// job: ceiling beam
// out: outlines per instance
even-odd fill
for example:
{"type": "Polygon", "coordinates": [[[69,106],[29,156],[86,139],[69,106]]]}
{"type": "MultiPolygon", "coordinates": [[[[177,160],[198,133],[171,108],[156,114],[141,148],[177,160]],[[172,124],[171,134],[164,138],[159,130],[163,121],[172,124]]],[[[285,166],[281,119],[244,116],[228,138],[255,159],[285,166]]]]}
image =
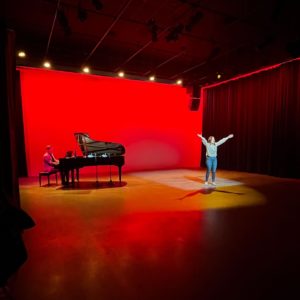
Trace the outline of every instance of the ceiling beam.
{"type": "Polygon", "coordinates": [[[46,58],[48,54],[51,41],[53,33],[53,32],[55,25],[57,17],[58,10],[60,5],[61,0],[57,0],[56,10],[55,11],[53,20],[50,33],[48,39],[47,45],[44,58],[46,58]]]}
{"type": "Polygon", "coordinates": [[[206,59],[199,63],[193,66],[188,68],[181,72],[173,75],[170,78],[170,80],[174,79],[180,76],[198,68],[210,62],[221,58],[222,57],[226,56],[240,48],[242,48],[246,46],[250,46],[249,45],[248,41],[247,43],[243,43],[238,46],[231,49],[210,59],[206,59]]]}
{"type": "MultiPolygon", "coordinates": [[[[120,64],[118,68],[115,69],[115,71],[118,71],[140,53],[145,49],[151,44],[153,43],[152,39],[151,41],[149,41],[138,49],[128,58],[121,64],[120,64]]],[[[166,27],[163,31],[158,34],[158,38],[159,38],[167,32],[173,25],[174,27],[174,23],[176,24],[180,20],[188,13],[192,10],[192,8],[188,8],[179,16],[175,22],[172,22],[172,24],[166,27]]],[[[182,7],[183,6],[182,2],[178,7],[182,7]]]]}
{"type": "Polygon", "coordinates": [[[148,75],[155,70],[159,69],[159,68],[173,60],[177,58],[186,53],[186,50],[184,50],[180,52],[169,58],[158,65],[151,70],[148,71],[143,74],[144,76],[148,75]]]}
{"type": "Polygon", "coordinates": [[[84,61],[84,63],[86,63],[94,53],[103,41],[105,38],[109,33],[113,27],[114,27],[121,17],[133,0],[128,0],[121,10],[120,11],[115,19],[103,35],[99,40],[95,46],[87,56],[84,61]]]}

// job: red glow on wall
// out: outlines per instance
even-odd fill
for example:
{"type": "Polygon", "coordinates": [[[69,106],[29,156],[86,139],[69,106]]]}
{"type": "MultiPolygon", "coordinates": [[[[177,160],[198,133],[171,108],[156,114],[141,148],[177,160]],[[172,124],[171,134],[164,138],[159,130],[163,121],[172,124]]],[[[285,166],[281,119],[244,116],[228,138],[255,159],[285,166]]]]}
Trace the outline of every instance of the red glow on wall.
{"type": "Polygon", "coordinates": [[[124,171],[130,171],[175,168],[198,168],[200,157],[200,142],[195,133],[201,132],[202,122],[202,104],[199,111],[190,111],[190,97],[187,93],[185,88],[175,85],[148,82],[107,77],[63,72],[40,69],[20,68],[23,112],[28,172],[29,176],[36,176],[42,167],[42,156],[47,144],[53,145],[56,157],[63,157],[68,150],[78,149],[74,136],[74,132],[88,132],[92,139],[120,143],[124,145],[126,149],[124,171]]]}

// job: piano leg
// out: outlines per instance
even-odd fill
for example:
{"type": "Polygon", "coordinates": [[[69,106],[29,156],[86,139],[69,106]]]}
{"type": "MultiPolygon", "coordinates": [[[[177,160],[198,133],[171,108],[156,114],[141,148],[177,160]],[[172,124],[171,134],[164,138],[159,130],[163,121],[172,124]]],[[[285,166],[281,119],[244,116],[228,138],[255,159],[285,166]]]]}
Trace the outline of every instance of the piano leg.
{"type": "Polygon", "coordinates": [[[71,178],[73,186],[75,183],[75,175],[76,177],[77,182],[79,182],[79,168],[72,168],[71,171],[71,178]]]}
{"type": "Polygon", "coordinates": [[[66,170],[65,175],[65,184],[68,185],[69,183],[69,174],[70,170],[66,170]]]}
{"type": "Polygon", "coordinates": [[[72,167],[71,171],[71,175],[72,185],[74,185],[75,181],[74,173],[74,169],[72,167]]]}
{"type": "Polygon", "coordinates": [[[65,170],[60,170],[61,182],[62,185],[66,185],[66,175],[65,170]]]}
{"type": "Polygon", "coordinates": [[[61,184],[64,185],[68,185],[69,183],[69,171],[71,170],[66,169],[65,170],[61,170],[60,172],[61,180],[61,184]]]}
{"type": "Polygon", "coordinates": [[[79,181],[79,168],[76,168],[76,177],[78,183],[79,181]]]}
{"type": "Polygon", "coordinates": [[[121,177],[122,175],[121,166],[118,166],[119,174],[119,181],[121,184],[121,177]]]}

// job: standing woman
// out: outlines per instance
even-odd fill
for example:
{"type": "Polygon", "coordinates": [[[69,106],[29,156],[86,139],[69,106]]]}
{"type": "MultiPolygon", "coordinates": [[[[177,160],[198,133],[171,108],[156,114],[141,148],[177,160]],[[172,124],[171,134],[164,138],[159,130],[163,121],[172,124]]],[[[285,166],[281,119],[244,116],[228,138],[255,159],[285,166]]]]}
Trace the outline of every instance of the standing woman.
{"type": "Polygon", "coordinates": [[[224,138],[216,142],[214,136],[209,136],[208,141],[201,135],[203,134],[197,134],[197,136],[201,138],[202,142],[206,148],[206,164],[207,168],[205,180],[205,183],[207,186],[210,172],[212,172],[212,184],[216,186],[215,180],[217,165],[217,147],[224,143],[229,139],[234,137],[233,133],[224,138]]]}

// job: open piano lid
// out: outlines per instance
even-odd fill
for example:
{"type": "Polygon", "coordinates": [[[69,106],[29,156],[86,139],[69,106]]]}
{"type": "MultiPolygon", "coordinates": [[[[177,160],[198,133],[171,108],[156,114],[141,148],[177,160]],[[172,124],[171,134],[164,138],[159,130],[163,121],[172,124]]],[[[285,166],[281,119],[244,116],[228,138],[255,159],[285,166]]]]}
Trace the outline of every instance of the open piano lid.
{"type": "Polygon", "coordinates": [[[111,156],[115,156],[122,155],[126,152],[124,146],[118,143],[108,142],[102,141],[98,141],[91,139],[87,133],[74,133],[74,135],[79,146],[84,156],[88,156],[90,154],[97,156],[101,156],[105,154],[111,156]]]}

